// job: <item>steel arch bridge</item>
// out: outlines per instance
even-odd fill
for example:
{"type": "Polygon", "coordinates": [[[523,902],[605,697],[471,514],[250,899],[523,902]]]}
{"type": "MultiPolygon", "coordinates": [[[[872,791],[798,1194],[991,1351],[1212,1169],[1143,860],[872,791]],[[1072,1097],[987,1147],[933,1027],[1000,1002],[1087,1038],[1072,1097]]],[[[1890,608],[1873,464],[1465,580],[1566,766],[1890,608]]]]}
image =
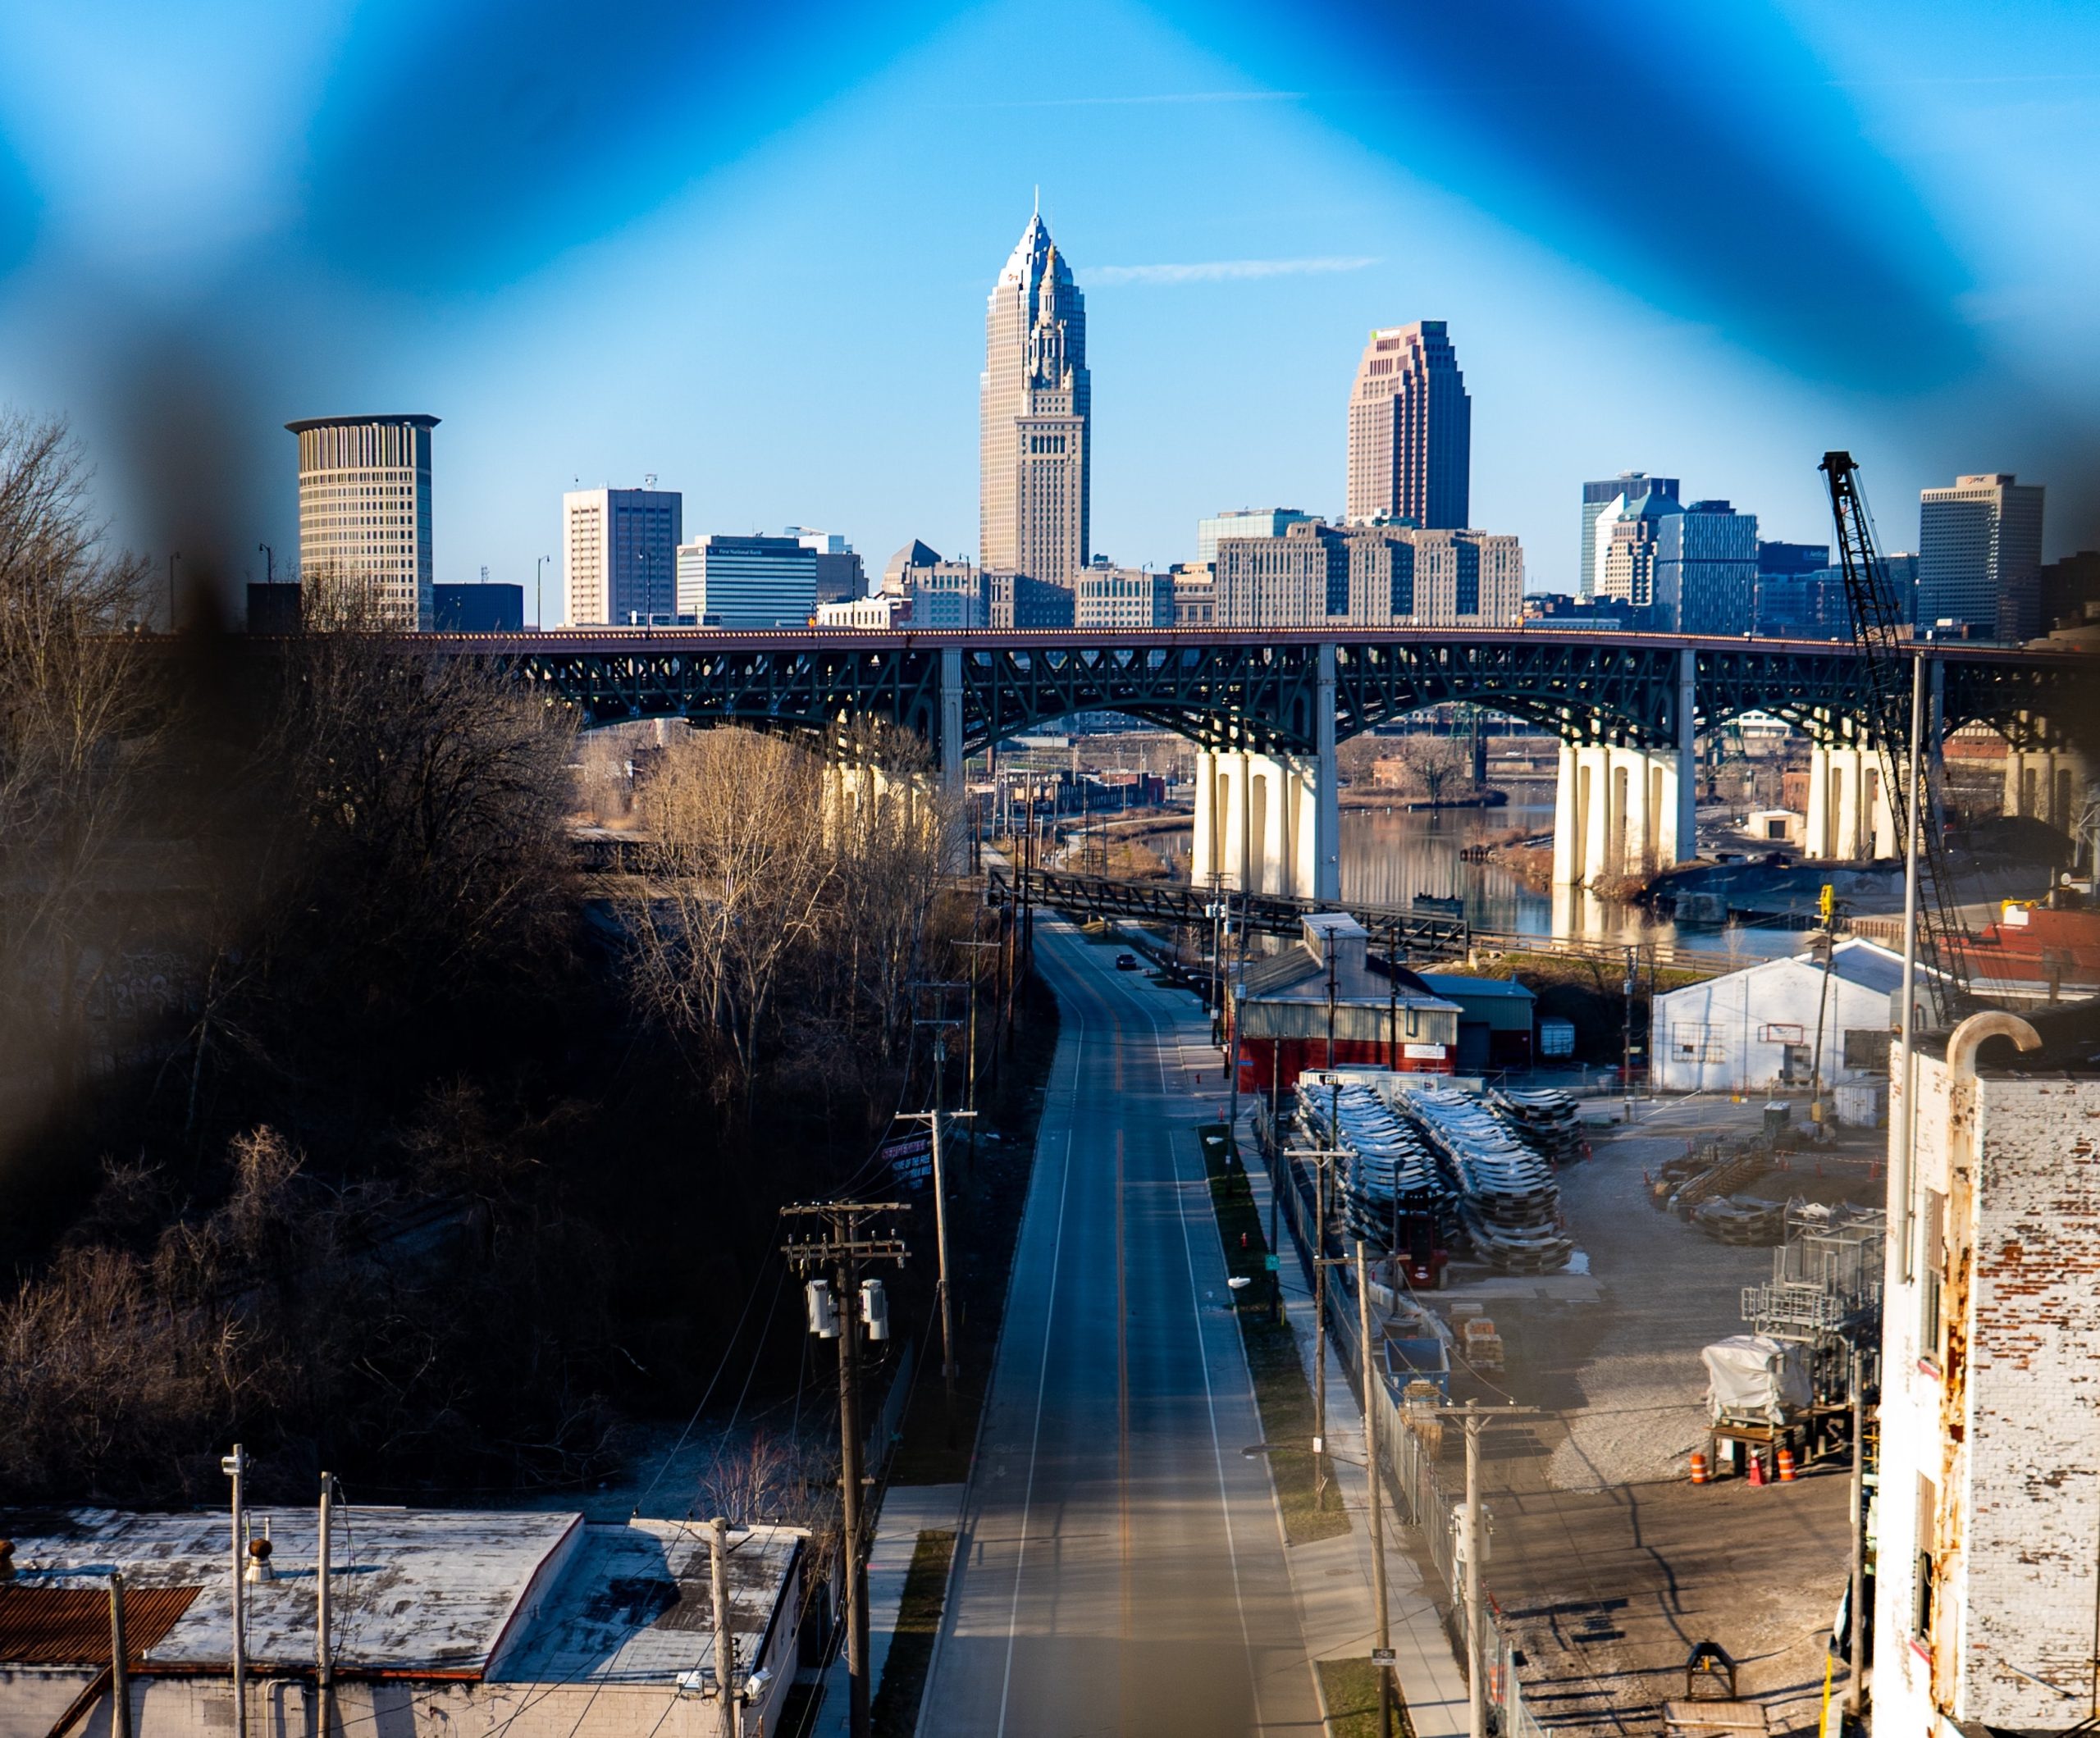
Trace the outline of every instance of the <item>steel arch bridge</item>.
{"type": "MultiPolygon", "coordinates": [[[[1697,730],[1754,710],[1783,718],[1824,741],[1851,736],[1864,725],[1866,709],[1858,657],[1849,644],[1522,629],[878,632],[810,630],[771,632],[590,629],[523,634],[418,636],[417,648],[486,663],[578,711],[587,727],[657,717],[829,734],[851,719],[875,718],[916,732],[946,759],[983,750],[1076,712],[1118,711],[1211,746],[1292,755],[1320,752],[1323,712],[1331,707],[1331,744],[1431,705],[1468,702],[1514,716],[1570,741],[1662,749],[1685,745],[1687,696],[1697,730]]],[[[2084,654],[1947,645],[1930,647],[1942,731],[1985,722],[2024,746],[2062,739],[2093,689],[2100,662],[2084,654]]]]}

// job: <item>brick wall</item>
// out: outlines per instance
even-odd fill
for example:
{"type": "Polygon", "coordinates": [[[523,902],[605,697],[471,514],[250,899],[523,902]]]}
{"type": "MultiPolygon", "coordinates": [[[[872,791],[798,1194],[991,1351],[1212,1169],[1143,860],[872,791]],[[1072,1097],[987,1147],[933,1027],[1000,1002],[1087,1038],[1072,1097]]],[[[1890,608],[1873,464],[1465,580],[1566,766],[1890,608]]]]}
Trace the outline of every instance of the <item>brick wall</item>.
{"type": "Polygon", "coordinates": [[[1943,1064],[1920,1057],[1911,1281],[1902,1283],[1892,1227],[1884,1321],[1874,1697],[1876,1729],[1920,1734],[1943,1730],[1942,1717],[2016,1728],[2061,1729],[2090,1710],[2100,1569],[2100,1079],[1981,1079],[1974,1093],[1952,1093],[1943,1064]],[[1920,1551],[1929,1553],[1937,1573],[1938,1613],[1929,1640],[1915,1634],[1920,1551]],[[1929,1337],[1929,1281],[1938,1280],[1944,1333],[1929,1337]]]}

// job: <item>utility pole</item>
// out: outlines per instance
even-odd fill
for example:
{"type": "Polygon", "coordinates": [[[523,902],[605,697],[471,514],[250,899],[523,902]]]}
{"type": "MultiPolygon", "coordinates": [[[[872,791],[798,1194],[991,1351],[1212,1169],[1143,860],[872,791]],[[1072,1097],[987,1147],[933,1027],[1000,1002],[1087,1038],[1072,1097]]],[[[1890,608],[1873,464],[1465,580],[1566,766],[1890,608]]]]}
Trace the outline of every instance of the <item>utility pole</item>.
{"type": "Polygon", "coordinates": [[[1479,1476],[1479,1439],[1483,1428],[1501,1418],[1534,1415],[1537,1408],[1513,1406],[1483,1409],[1477,1402],[1470,1401],[1459,1412],[1466,1433],[1466,1505],[1462,1540],[1464,1553],[1463,1593],[1467,1617],[1465,1638],[1469,1698],[1468,1738],[1488,1738],[1486,1699],[1486,1650],[1483,1645],[1487,1625],[1480,1568],[1486,1540],[1479,1476]]]}
{"type": "Polygon", "coordinates": [[[1630,1124],[1634,1120],[1634,1089],[1632,1074],[1632,1049],[1633,997],[1636,985],[1635,950],[1630,944],[1625,949],[1625,967],[1623,989],[1623,997],[1622,1078],[1625,1124],[1630,1124]]]}
{"type": "MultiPolygon", "coordinates": [[[[937,1250],[937,1296],[942,1329],[942,1364],[947,1424],[952,1434],[956,1407],[952,1319],[945,1211],[946,1191],[943,1134],[945,1118],[943,1084],[947,1030],[959,1023],[949,1017],[915,1020],[915,1024],[934,1027],[933,1104],[927,1112],[899,1114],[899,1121],[924,1121],[929,1124],[937,1250]]],[[[912,985],[915,991],[929,988],[943,992],[963,987],[952,983],[921,981],[912,985]]],[[[975,1123],[973,1111],[957,1115],[975,1123]]]]}
{"type": "Polygon", "coordinates": [[[1332,1159],[1339,1155],[1339,1148],[1314,1148],[1306,1156],[1314,1161],[1316,1187],[1313,1267],[1316,1311],[1316,1350],[1314,1378],[1315,1430],[1313,1443],[1316,1509],[1324,1510],[1326,1483],[1326,1275],[1329,1261],[1326,1250],[1328,1168],[1332,1159]]]}
{"type": "Polygon", "coordinates": [[[121,1571],[112,1571],[109,1578],[112,1651],[112,1738],[133,1738],[126,1619],[124,1578],[121,1571]]]}
{"type": "Polygon", "coordinates": [[[236,1442],[230,1456],[221,1457],[221,1471],[231,1480],[231,1681],[236,1738],[249,1738],[245,1692],[245,1549],[244,1480],[251,1465],[242,1444],[236,1442]]]}
{"type": "Polygon", "coordinates": [[[332,1648],[331,1644],[332,1476],[325,1471],[321,1474],[317,1526],[316,1631],[317,1687],[321,1736],[326,1738],[333,1730],[332,1648]]]}
{"type": "Polygon", "coordinates": [[[712,1602],[714,1640],[716,1694],[720,1703],[722,1738],[740,1738],[739,1707],[736,1693],[736,1668],[734,1644],[729,1619],[730,1608],[727,1587],[726,1544],[727,1521],[719,1515],[706,1522],[710,1537],[712,1602]]]}
{"type": "Polygon", "coordinates": [[[1358,1311],[1370,1543],[1372,1558],[1376,1626],[1376,1669],[1379,1682],[1379,1738],[1391,1738],[1391,1669],[1385,1658],[1391,1650],[1386,1558],[1384,1550],[1377,1411],[1374,1398],[1379,1380],[1374,1361],[1365,1241],[1359,1236],[1354,1241],[1358,1311]]]}
{"type": "Polygon", "coordinates": [[[1861,1717],[1864,1664],[1861,1603],[1864,1589],[1865,1506],[1864,1492],[1864,1435],[1865,1407],[1860,1348],[1856,1339],[1850,1344],[1850,1380],[1851,1408],[1851,1449],[1849,1537],[1850,1553],[1847,1640],[1850,1668],[1845,1698],[1846,1713],[1856,1723],[1861,1717]]]}
{"type": "Polygon", "coordinates": [[[811,1331],[838,1339],[844,1590],[849,1685],[850,1738],[870,1738],[869,1623],[864,1581],[862,1502],[862,1447],[859,1403],[859,1349],[863,1305],[858,1276],[862,1262],[893,1259],[901,1267],[907,1254],[905,1243],[892,1233],[870,1234],[865,1222],[879,1216],[892,1216],[909,1211],[906,1203],[838,1202],[787,1205],[783,1216],[810,1225],[810,1234],[787,1242],[783,1252],[806,1277],[823,1271],[829,1278],[810,1284],[811,1331]]]}

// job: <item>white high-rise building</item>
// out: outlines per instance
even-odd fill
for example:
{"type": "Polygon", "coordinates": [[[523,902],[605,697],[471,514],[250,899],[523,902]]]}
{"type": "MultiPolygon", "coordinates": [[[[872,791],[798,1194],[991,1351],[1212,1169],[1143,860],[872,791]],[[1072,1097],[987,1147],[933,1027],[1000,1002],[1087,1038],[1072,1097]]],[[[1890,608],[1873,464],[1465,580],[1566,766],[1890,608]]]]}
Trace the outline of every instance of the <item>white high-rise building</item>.
{"type": "Polygon", "coordinates": [[[2042,632],[2039,587],[2045,490],[2041,485],[2020,485],[2012,472],[1961,476],[1953,486],[1922,490],[1916,624],[1929,628],[1944,620],[1963,623],[1981,636],[2012,641],[2033,637],[2042,632]]]}
{"type": "Polygon", "coordinates": [[[1069,588],[1090,559],[1090,378],[1086,367],[1084,302],[1039,213],[1033,216],[988,299],[986,367],[980,381],[980,568],[1018,574],[1069,588]]]}
{"type": "Polygon", "coordinates": [[[384,622],[404,630],[429,632],[434,627],[435,601],[431,543],[431,433],[439,418],[413,414],[308,419],[285,425],[299,440],[299,575],[311,600],[315,587],[348,586],[384,622]]]}
{"type": "Polygon", "coordinates": [[[797,537],[716,535],[681,545],[677,550],[677,605],[678,619],[701,627],[746,630],[803,627],[815,618],[819,554],[797,537]]]}
{"type": "Polygon", "coordinates": [[[678,609],[677,550],[682,539],[682,495],[675,490],[603,488],[565,492],[564,498],[564,625],[669,626],[675,623],[678,609]]]}

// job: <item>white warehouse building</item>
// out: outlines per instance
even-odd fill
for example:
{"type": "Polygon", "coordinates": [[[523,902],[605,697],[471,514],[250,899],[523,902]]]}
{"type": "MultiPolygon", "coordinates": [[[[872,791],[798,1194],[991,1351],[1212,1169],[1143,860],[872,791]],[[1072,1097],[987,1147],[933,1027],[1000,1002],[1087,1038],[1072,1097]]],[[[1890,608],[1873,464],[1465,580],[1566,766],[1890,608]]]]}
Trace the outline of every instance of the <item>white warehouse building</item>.
{"type": "Polygon", "coordinates": [[[1654,1084],[1669,1091],[1757,1091],[1810,1083],[1819,1022],[1822,1034],[1821,1079],[1824,1087],[1886,1079],[1892,1028],[1901,1011],[1901,956],[1869,941],[1849,937],[1834,943],[1828,975],[1812,952],[1769,960],[1655,997],[1652,1029],[1654,1084]]]}

